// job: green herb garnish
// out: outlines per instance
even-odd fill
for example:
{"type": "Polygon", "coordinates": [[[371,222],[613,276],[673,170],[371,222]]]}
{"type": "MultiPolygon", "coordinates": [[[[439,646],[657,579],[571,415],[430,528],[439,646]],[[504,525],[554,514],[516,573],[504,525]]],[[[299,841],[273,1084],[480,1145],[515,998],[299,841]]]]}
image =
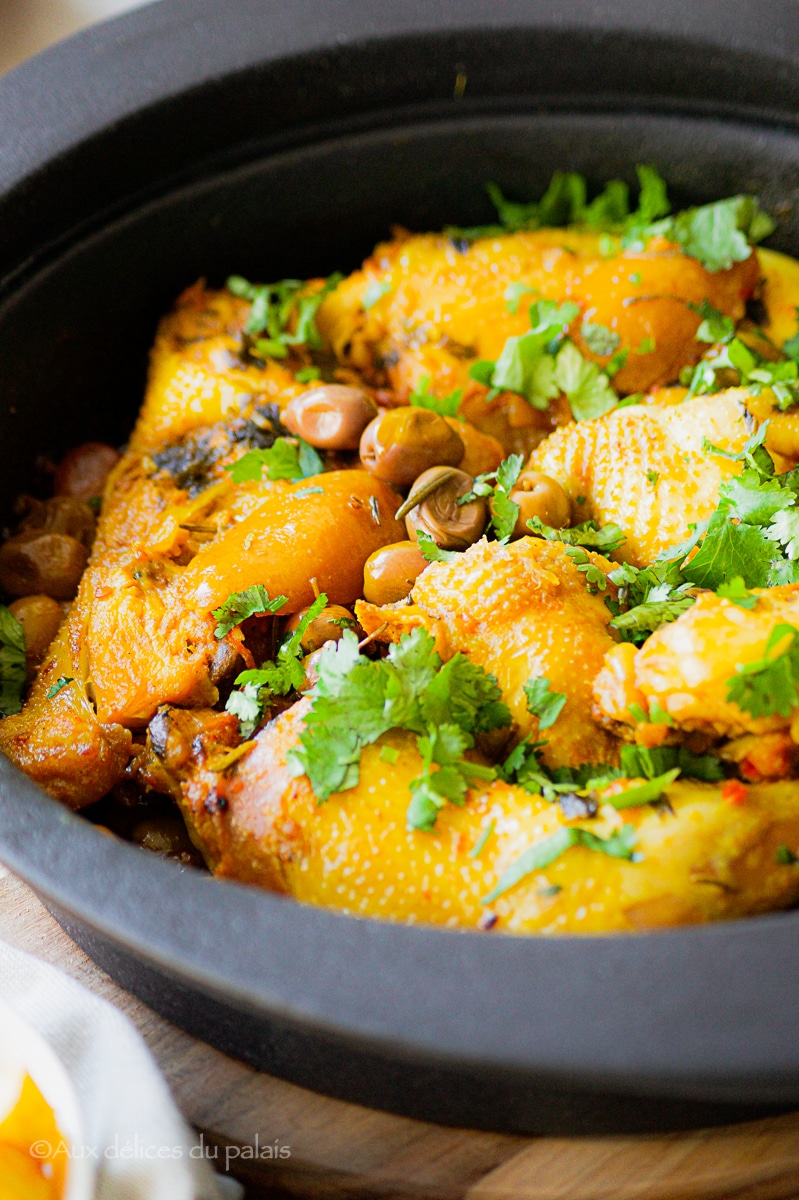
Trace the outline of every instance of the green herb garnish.
{"type": "Polygon", "coordinates": [[[437,413],[444,417],[456,418],[462,421],[466,420],[458,413],[463,394],[463,388],[457,389],[445,397],[439,398],[430,393],[431,379],[429,375],[424,375],[415,389],[410,393],[409,402],[411,406],[424,408],[437,413]]]}
{"type": "Polygon", "coordinates": [[[565,827],[542,839],[527,850],[509,867],[505,870],[490,893],[482,899],[482,904],[489,904],[534,872],[543,869],[573,846],[581,845],[588,849],[628,860],[632,858],[636,839],[633,825],[624,825],[617,835],[603,839],[586,830],[573,827],[565,827]]]}
{"type": "Polygon", "coordinates": [[[74,677],[61,676],[46,692],[46,698],[51,699],[57,695],[62,690],[74,681],[74,677]]]}
{"type": "Polygon", "coordinates": [[[527,698],[527,708],[531,715],[538,718],[538,729],[541,731],[552,726],[560,714],[567,700],[566,695],[550,691],[549,679],[542,677],[530,678],[523,688],[527,698]]]}
{"type": "Polygon", "coordinates": [[[279,437],[270,448],[250,450],[235,462],[224,467],[230,473],[235,484],[260,480],[265,476],[268,481],[286,480],[295,481],[323,473],[325,463],[315,449],[299,438],[279,437]]]}
{"type": "Polygon", "coordinates": [[[25,639],[23,627],[5,605],[0,605],[0,713],[5,716],[9,716],[21,710],[26,677],[25,639]]]}
{"type": "Polygon", "coordinates": [[[727,700],[756,718],[778,715],[788,718],[799,703],[799,630],[787,623],[779,623],[771,632],[762,658],[753,662],[736,666],[736,675],[727,681],[727,700]]]}
{"type": "Polygon", "coordinates": [[[286,595],[270,599],[266,588],[262,585],[254,585],[242,592],[232,593],[224,603],[212,612],[218,623],[215,630],[215,638],[222,639],[235,627],[252,616],[262,614],[273,614],[280,610],[287,601],[286,595]]]}

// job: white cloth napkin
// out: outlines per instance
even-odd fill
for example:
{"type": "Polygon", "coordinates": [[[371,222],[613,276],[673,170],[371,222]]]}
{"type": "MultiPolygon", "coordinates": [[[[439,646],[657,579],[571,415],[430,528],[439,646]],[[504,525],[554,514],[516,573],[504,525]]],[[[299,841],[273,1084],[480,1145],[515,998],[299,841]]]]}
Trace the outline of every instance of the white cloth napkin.
{"type": "Polygon", "coordinates": [[[243,1191],[235,1181],[217,1176],[202,1155],[202,1147],[180,1115],[151,1054],[137,1030],[123,1014],[51,966],[0,941],[0,997],[45,1039],[65,1068],[79,1100],[86,1140],[85,1154],[94,1169],[94,1200],[235,1200],[243,1191]]]}

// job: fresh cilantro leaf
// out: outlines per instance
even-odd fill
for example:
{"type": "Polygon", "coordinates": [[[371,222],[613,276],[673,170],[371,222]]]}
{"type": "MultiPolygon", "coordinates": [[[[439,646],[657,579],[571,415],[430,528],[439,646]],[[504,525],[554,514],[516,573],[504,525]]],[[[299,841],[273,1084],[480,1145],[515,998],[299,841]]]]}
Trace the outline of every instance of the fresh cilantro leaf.
{"type": "Polygon", "coordinates": [[[522,298],[526,294],[538,294],[535,289],[522,282],[512,282],[507,287],[504,294],[506,308],[508,312],[515,315],[518,311],[519,304],[522,298]]]}
{"type": "Polygon", "coordinates": [[[433,538],[422,530],[417,530],[417,543],[425,559],[429,562],[450,562],[455,560],[460,552],[441,549],[436,543],[433,538]]]}
{"type": "Polygon", "coordinates": [[[21,710],[26,677],[25,639],[23,627],[6,605],[0,605],[0,715],[9,716],[21,710]]]}
{"type": "Polygon", "coordinates": [[[336,272],[327,279],[321,289],[308,293],[306,284],[301,280],[286,279],[273,284],[255,285],[240,276],[229,276],[226,285],[230,292],[251,302],[251,310],[244,332],[253,336],[266,332],[267,338],[257,339],[256,348],[261,352],[277,357],[286,357],[289,346],[306,345],[314,349],[322,348],[322,340],[315,323],[315,316],[323,300],[344,278],[336,272]],[[289,331],[292,320],[295,326],[294,334],[289,331]]]}
{"type": "Polygon", "coordinates": [[[496,482],[491,503],[491,523],[498,541],[506,542],[512,534],[518,519],[520,509],[518,504],[510,498],[510,493],[518,478],[524,462],[523,455],[511,455],[501,463],[496,473],[496,482]]]}
{"type": "Polygon", "coordinates": [[[218,623],[215,630],[216,639],[222,639],[235,627],[253,615],[264,614],[275,614],[287,601],[286,595],[270,599],[266,588],[262,585],[254,585],[244,591],[231,594],[223,604],[212,612],[218,623]]]}
{"type": "Polygon", "coordinates": [[[74,677],[61,676],[46,692],[46,698],[51,699],[72,682],[74,681],[74,677]]]}
{"type": "Polygon", "coordinates": [[[543,677],[533,677],[523,686],[527,699],[527,708],[531,715],[538,718],[538,727],[539,731],[543,730],[552,726],[560,714],[566,702],[567,697],[563,694],[550,691],[549,680],[543,677]]]}
{"type": "Polygon", "coordinates": [[[680,774],[680,768],[676,767],[661,775],[649,780],[645,783],[628,789],[620,793],[603,798],[603,802],[619,810],[659,801],[662,797],[664,791],[680,774]]]}
{"type": "Polygon", "coordinates": [[[779,513],[795,504],[796,496],[774,479],[763,479],[759,472],[750,468],[722,483],[719,490],[719,499],[730,516],[748,524],[757,525],[766,525],[779,513]]]}
{"type": "Polygon", "coordinates": [[[669,213],[671,207],[668,197],[666,184],[655,168],[649,165],[643,164],[635,167],[640,187],[640,192],[637,210],[630,217],[628,222],[632,225],[647,225],[669,213]]]}
{"type": "Polygon", "coordinates": [[[719,759],[712,755],[698,755],[681,746],[664,746],[648,748],[634,744],[628,744],[621,747],[621,771],[629,778],[641,777],[649,781],[677,767],[683,775],[707,782],[719,781],[725,778],[724,769],[719,759]]]}
{"type": "Polygon", "coordinates": [[[247,683],[240,690],[234,689],[229,696],[225,706],[226,710],[239,718],[239,734],[246,739],[250,737],[257,727],[263,715],[264,707],[260,700],[260,689],[258,685],[253,683],[247,683]]]}
{"type": "Polygon", "coordinates": [[[775,858],[776,862],[782,865],[791,865],[799,863],[799,857],[787,846],[783,844],[776,847],[775,858]]]}
{"type": "Polygon", "coordinates": [[[594,324],[584,321],[581,331],[583,338],[591,351],[600,356],[609,356],[618,348],[620,341],[619,334],[600,324],[594,324]]]}
{"type": "Polygon", "coordinates": [[[784,510],[775,513],[772,519],[770,528],[765,531],[764,536],[770,540],[780,543],[787,558],[792,561],[799,559],[799,513],[796,509],[784,510]]]}
{"type": "Polygon", "coordinates": [[[722,583],[716,589],[718,597],[726,599],[740,608],[751,610],[755,607],[758,601],[758,595],[748,590],[741,576],[736,576],[722,583]]]}
{"type": "Polygon", "coordinates": [[[491,386],[495,366],[495,362],[488,360],[479,360],[470,366],[469,373],[470,378],[489,387],[491,386]]]}
{"type": "Polygon", "coordinates": [[[728,344],[734,336],[735,330],[735,322],[714,308],[706,298],[699,306],[689,303],[689,307],[695,311],[702,319],[695,335],[696,340],[712,344],[728,344]]]}
{"type": "Polygon", "coordinates": [[[321,376],[321,369],[315,366],[309,366],[298,370],[295,374],[295,380],[300,383],[305,383],[319,380],[321,376]]]}
{"type": "Polygon", "coordinates": [[[495,825],[494,818],[489,823],[483,830],[481,834],[470,853],[470,857],[474,858],[478,858],[481,854],[487,843],[494,831],[495,825]]]}
{"type": "Polygon", "coordinates": [[[315,449],[301,439],[281,437],[276,439],[272,447],[265,449],[256,449],[248,452],[235,462],[224,468],[231,473],[234,484],[260,480],[265,473],[268,481],[287,480],[294,481],[320,474],[324,471],[324,462],[315,449]]]}
{"type": "Polygon", "coordinates": [[[799,306],[795,310],[797,322],[797,333],[783,343],[783,351],[791,360],[799,362],[799,306]]]}
{"type": "Polygon", "coordinates": [[[646,473],[646,478],[648,483],[653,487],[657,487],[658,482],[660,477],[660,473],[654,470],[648,470],[646,473]]]}
{"type": "MultiPolygon", "coordinates": [[[[609,379],[613,379],[618,372],[623,369],[627,362],[629,355],[629,350],[626,348],[622,348],[612,355],[610,361],[605,368],[605,372],[609,379]]],[[[619,402],[629,404],[632,397],[628,397],[625,402],[619,402]]]]}
{"type": "Polygon", "coordinates": [[[588,591],[605,591],[607,586],[607,578],[604,572],[590,560],[588,553],[581,547],[574,547],[570,546],[566,548],[566,553],[580,572],[585,576],[588,591]]]}
{"type": "Polygon", "coordinates": [[[721,584],[737,576],[741,577],[747,587],[769,587],[769,575],[775,551],[759,527],[743,523],[735,525],[723,509],[717,509],[711,519],[699,550],[691,560],[683,564],[682,571],[685,578],[696,586],[714,590],[721,584]]]}
{"type": "Polygon", "coordinates": [[[610,384],[607,374],[603,373],[597,364],[584,359],[575,345],[567,341],[557,354],[554,378],[558,388],[566,394],[575,420],[586,420],[601,416],[616,406],[618,399],[610,384]]]}
{"type": "Polygon", "coordinates": [[[762,659],[736,666],[736,675],[727,681],[727,700],[756,718],[777,715],[790,717],[799,702],[799,630],[790,624],[780,623],[773,629],[768,639],[762,659]]]}
{"type": "Polygon", "coordinates": [[[651,232],[657,232],[680,244],[685,254],[700,261],[705,268],[712,273],[728,269],[735,263],[745,261],[751,253],[751,245],[769,235],[775,227],[774,222],[760,209],[756,199],[747,195],[739,195],[698,207],[688,209],[649,228],[651,232]]]}
{"type": "Polygon", "coordinates": [[[618,525],[611,522],[601,527],[593,519],[568,528],[558,529],[547,525],[538,517],[533,517],[527,523],[531,533],[551,541],[558,541],[569,545],[586,547],[607,554],[611,553],[621,547],[626,542],[626,536],[618,525]]]}
{"type": "Polygon", "coordinates": [[[514,887],[529,875],[549,865],[573,846],[580,845],[592,850],[627,859],[631,859],[636,839],[633,825],[626,825],[615,835],[606,839],[602,839],[586,830],[573,827],[564,827],[537,842],[526,851],[509,867],[504,871],[490,893],[483,898],[482,903],[489,904],[514,887]]]}
{"type": "Polygon", "coordinates": [[[420,703],[423,716],[428,723],[441,724],[447,718],[469,733],[485,732],[509,726],[511,722],[510,711],[502,701],[500,688],[495,677],[476,666],[461,653],[455,655],[438,671],[427,685],[420,703]]]}
{"type": "Polygon", "coordinates": [[[664,625],[673,622],[694,604],[694,596],[682,595],[667,600],[652,602],[643,602],[623,613],[618,614],[611,620],[610,625],[624,636],[624,640],[638,641],[636,637],[627,635],[635,635],[643,633],[647,636],[664,625]]]}
{"type": "Polygon", "coordinates": [[[586,206],[581,217],[581,222],[593,229],[609,229],[622,225],[629,213],[629,190],[626,183],[620,180],[611,180],[597,197],[586,206]]]}
{"type": "Polygon", "coordinates": [[[764,444],[768,432],[769,422],[765,421],[756,432],[747,439],[742,450],[738,452],[731,452],[714,445],[704,437],[702,445],[705,452],[736,462],[747,462],[752,469],[757,471],[762,475],[773,476],[774,472],[773,462],[767,452],[764,444]]]}
{"type": "Polygon", "coordinates": [[[373,307],[382,297],[388,294],[392,291],[392,284],[387,280],[375,281],[368,285],[362,297],[361,303],[364,310],[367,311],[373,307]]]}
{"type": "Polygon", "coordinates": [[[431,394],[430,389],[431,380],[429,375],[425,375],[409,396],[409,405],[424,408],[437,413],[442,416],[456,418],[464,420],[458,413],[463,394],[463,388],[457,389],[444,398],[438,398],[431,394]]]}

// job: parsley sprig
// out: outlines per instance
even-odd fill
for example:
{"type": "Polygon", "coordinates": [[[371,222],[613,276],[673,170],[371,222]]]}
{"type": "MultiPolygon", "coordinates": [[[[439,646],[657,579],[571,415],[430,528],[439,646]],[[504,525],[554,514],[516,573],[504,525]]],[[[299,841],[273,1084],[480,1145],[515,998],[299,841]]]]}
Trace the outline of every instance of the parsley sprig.
{"type": "Polygon", "coordinates": [[[22,625],[5,605],[0,605],[0,715],[9,716],[20,711],[26,680],[25,636],[22,625]]]}
{"type": "Polygon", "coordinates": [[[432,830],[439,810],[448,802],[462,805],[467,788],[479,781],[495,778],[496,770],[465,759],[464,754],[474,746],[474,734],[508,726],[511,719],[495,679],[460,653],[443,663],[428,632],[419,627],[390,647],[386,658],[374,662],[360,652],[356,635],[346,630],[339,642],[324,649],[318,661],[318,677],[300,746],[289,753],[296,773],[306,773],[320,802],[335,792],[348,790],[358,784],[361,750],[393,728],[414,732],[423,764],[422,774],[411,783],[412,798],[407,815],[409,829],[432,830]]]}
{"type": "Polygon", "coordinates": [[[324,299],[345,277],[339,273],[335,273],[326,279],[321,289],[310,291],[306,282],[294,279],[287,279],[271,284],[257,285],[236,274],[226,280],[226,287],[233,294],[251,302],[251,308],[245,331],[253,340],[253,347],[258,352],[274,358],[287,358],[291,347],[302,346],[317,350],[322,348],[322,339],[316,324],[316,314],[324,299]]]}

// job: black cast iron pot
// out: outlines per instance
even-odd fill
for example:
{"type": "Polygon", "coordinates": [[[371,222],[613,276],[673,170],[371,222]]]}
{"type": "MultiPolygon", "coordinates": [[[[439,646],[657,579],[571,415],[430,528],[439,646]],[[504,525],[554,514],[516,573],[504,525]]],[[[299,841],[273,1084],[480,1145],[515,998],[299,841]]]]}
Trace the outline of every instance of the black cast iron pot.
{"type": "MultiPolygon", "coordinates": [[[[135,420],[154,323],[180,290],[201,275],[218,284],[231,270],[266,279],[352,269],[394,222],[421,229],[490,219],[483,183],[493,178],[514,198],[538,195],[556,167],[581,169],[596,184],[649,160],[663,170],[676,202],[700,202],[748,189],[772,208],[794,201],[799,183],[799,14],[793,0],[690,0],[223,0],[165,0],[52,49],[0,81],[0,512],[31,483],[36,457],[93,437],[122,442],[135,420]]],[[[402,927],[344,917],[180,869],[106,836],[55,803],[4,761],[0,765],[0,858],[34,886],[74,939],[121,983],[191,1032],[265,1070],[328,1093],[437,1121],[532,1132],[644,1128],[732,1118],[756,1106],[799,1103],[799,912],[643,936],[535,939],[402,927]]],[[[774,246],[799,252],[799,216],[786,207],[774,246]]]]}

